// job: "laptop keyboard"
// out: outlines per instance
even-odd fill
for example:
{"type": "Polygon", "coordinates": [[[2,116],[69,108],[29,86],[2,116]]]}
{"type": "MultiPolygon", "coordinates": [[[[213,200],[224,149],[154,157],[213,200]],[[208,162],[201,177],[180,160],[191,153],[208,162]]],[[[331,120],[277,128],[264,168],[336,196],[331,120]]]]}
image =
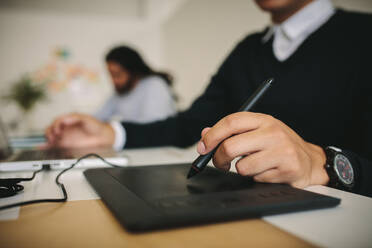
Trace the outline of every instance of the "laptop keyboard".
{"type": "Polygon", "coordinates": [[[69,159],[74,157],[60,150],[56,150],[50,149],[52,150],[27,150],[23,151],[17,156],[15,160],[18,161],[27,161],[46,160],[65,159],[69,159]]]}

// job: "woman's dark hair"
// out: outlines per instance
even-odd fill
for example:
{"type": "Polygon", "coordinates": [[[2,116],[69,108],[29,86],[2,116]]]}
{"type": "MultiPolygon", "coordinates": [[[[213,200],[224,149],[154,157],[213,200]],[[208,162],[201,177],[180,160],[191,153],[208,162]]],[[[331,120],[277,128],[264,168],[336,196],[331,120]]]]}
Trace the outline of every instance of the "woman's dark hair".
{"type": "Polygon", "coordinates": [[[145,62],[138,52],[131,48],[126,46],[120,46],[116,47],[109,51],[105,58],[107,62],[111,61],[119,64],[131,74],[131,76],[140,78],[142,77],[154,75],[159,76],[164,79],[169,86],[171,86],[173,82],[172,83],[172,78],[169,74],[162,72],[153,71],[145,62]]]}

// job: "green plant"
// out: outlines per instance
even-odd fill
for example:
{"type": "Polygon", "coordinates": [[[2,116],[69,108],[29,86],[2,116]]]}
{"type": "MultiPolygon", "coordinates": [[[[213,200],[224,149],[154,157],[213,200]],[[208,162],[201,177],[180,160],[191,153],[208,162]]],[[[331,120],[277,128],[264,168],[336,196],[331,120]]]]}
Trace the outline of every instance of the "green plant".
{"type": "Polygon", "coordinates": [[[27,112],[31,110],[37,102],[46,99],[45,87],[40,83],[34,83],[30,76],[26,75],[16,82],[12,86],[8,95],[4,96],[4,99],[9,101],[14,102],[25,112],[27,112]]]}

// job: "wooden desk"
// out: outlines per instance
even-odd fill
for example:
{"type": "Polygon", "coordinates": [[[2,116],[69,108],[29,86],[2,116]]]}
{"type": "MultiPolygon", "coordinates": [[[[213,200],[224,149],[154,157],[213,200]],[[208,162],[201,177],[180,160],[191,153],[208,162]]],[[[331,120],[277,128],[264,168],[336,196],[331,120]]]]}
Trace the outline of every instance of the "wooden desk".
{"type": "MultiPolygon", "coordinates": [[[[312,247],[316,246],[327,247],[372,247],[372,199],[322,186],[309,187],[308,190],[343,199],[341,205],[334,208],[278,215],[265,217],[261,220],[246,220],[160,231],[141,234],[128,233],[116,220],[98,197],[82,175],[82,170],[74,169],[63,176],[62,180],[65,184],[68,192],[70,201],[64,204],[41,204],[22,207],[19,218],[15,220],[0,221],[0,247],[86,247],[225,247],[312,247]]],[[[140,165],[191,162],[197,155],[194,149],[185,150],[172,148],[127,150],[131,165],[140,165]]],[[[59,188],[54,183],[54,179],[58,171],[44,172],[33,181],[25,185],[24,200],[49,197],[59,197],[61,193],[59,188]]],[[[0,205],[5,203],[0,198],[0,205]]]]}
{"type": "Polygon", "coordinates": [[[65,248],[82,247],[157,247],[161,248],[188,247],[315,247],[310,244],[290,234],[285,232],[262,220],[246,220],[200,226],[175,229],[138,234],[129,233],[124,229],[100,200],[70,201],[64,204],[49,203],[22,207],[19,220],[0,222],[0,246],[5,248],[12,247],[61,247],[65,248]]]}

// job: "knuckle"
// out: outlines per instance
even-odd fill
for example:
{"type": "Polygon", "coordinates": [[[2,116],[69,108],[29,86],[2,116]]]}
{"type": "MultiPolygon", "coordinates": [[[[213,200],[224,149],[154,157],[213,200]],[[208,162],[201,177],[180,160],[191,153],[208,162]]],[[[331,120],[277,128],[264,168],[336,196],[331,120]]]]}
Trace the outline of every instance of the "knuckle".
{"type": "Polygon", "coordinates": [[[237,161],[235,165],[237,171],[240,175],[247,176],[255,176],[257,171],[257,166],[253,160],[248,156],[244,156],[237,161]]]}
{"type": "Polygon", "coordinates": [[[288,137],[284,130],[278,127],[276,127],[275,130],[275,136],[278,140],[283,141],[285,141],[289,138],[288,137]]]}
{"type": "Polygon", "coordinates": [[[234,127],[236,122],[240,120],[239,116],[236,114],[231,114],[224,118],[224,124],[225,124],[227,128],[232,128],[234,127]]]}
{"type": "Polygon", "coordinates": [[[235,165],[236,169],[238,173],[239,174],[243,176],[248,176],[249,174],[248,167],[240,161],[238,161],[235,165]]]}
{"type": "Polygon", "coordinates": [[[262,115],[262,119],[263,117],[265,121],[269,123],[276,123],[277,121],[278,120],[271,115],[263,114],[262,115]]]}
{"type": "Polygon", "coordinates": [[[276,120],[273,116],[266,114],[259,113],[256,115],[258,116],[256,117],[261,119],[264,124],[265,122],[265,124],[270,126],[275,124],[276,122],[277,124],[277,118],[276,120]]]}
{"type": "Polygon", "coordinates": [[[283,153],[292,160],[296,159],[297,157],[297,153],[296,148],[292,145],[289,144],[285,145],[283,149],[283,153]]]}
{"type": "Polygon", "coordinates": [[[234,147],[233,142],[232,142],[228,139],[224,141],[221,145],[221,147],[223,155],[224,156],[230,159],[234,157],[235,152],[234,151],[234,147]]]}
{"type": "Polygon", "coordinates": [[[203,139],[201,139],[204,144],[206,149],[209,149],[212,145],[212,140],[208,134],[205,135],[201,138],[203,139]]]}
{"type": "Polygon", "coordinates": [[[286,141],[288,137],[284,130],[279,126],[277,125],[269,125],[268,129],[271,134],[272,138],[279,141],[286,141]]]}
{"type": "MultiPolygon", "coordinates": [[[[273,121],[263,122],[265,123],[264,127],[266,132],[270,135],[272,139],[283,141],[287,140],[288,138],[288,136],[286,132],[282,127],[278,121],[274,120],[273,121]]],[[[274,118],[270,116],[269,119],[273,119],[274,118]]]]}
{"type": "Polygon", "coordinates": [[[205,136],[207,133],[209,129],[208,126],[207,128],[203,128],[201,132],[201,137],[205,136]]]}

